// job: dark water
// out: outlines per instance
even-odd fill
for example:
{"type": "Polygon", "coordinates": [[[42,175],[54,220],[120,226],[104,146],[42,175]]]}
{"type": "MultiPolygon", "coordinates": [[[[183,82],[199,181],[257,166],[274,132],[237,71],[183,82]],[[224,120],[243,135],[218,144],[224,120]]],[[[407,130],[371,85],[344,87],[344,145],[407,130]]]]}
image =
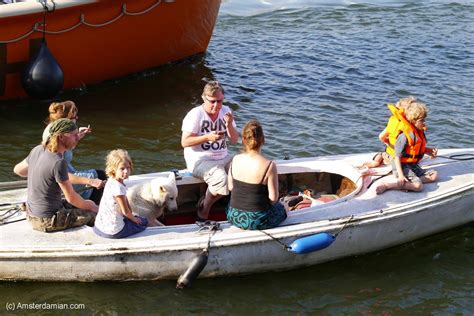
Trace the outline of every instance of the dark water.
{"type": "MultiPolygon", "coordinates": [[[[248,119],[257,118],[263,123],[267,138],[265,153],[272,158],[314,156],[328,154],[374,151],[381,149],[377,136],[390,114],[384,104],[414,94],[429,106],[428,131],[429,145],[440,147],[474,147],[474,3],[470,1],[312,1],[308,0],[284,1],[230,0],[224,2],[208,52],[202,56],[82,90],[68,92],[62,97],[75,100],[79,108],[79,123],[84,126],[91,125],[93,133],[83,140],[75,152],[75,166],[80,167],[101,167],[106,152],[117,147],[129,149],[138,173],[184,167],[180,138],[181,120],[189,109],[197,104],[205,80],[214,79],[221,81],[226,89],[226,104],[234,108],[237,124],[241,127],[248,119]]],[[[387,251],[294,271],[212,280],[199,280],[191,291],[174,291],[174,282],[99,283],[93,284],[0,283],[0,315],[5,311],[3,302],[84,303],[86,307],[82,314],[209,314],[363,314],[403,315],[422,314],[472,314],[474,310],[474,227],[470,225],[387,251]]],[[[23,159],[33,145],[39,142],[47,106],[30,101],[4,103],[0,105],[0,181],[17,180],[11,171],[15,163],[23,159]]]]}

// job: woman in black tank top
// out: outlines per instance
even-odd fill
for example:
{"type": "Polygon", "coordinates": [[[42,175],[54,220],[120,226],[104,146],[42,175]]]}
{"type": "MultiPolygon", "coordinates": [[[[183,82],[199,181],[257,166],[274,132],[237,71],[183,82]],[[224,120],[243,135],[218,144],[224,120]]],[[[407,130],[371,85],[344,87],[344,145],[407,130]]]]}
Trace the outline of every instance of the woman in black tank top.
{"type": "Polygon", "coordinates": [[[265,229],[278,226],[287,216],[284,206],[278,200],[279,196],[278,187],[278,177],[276,165],[261,154],[261,148],[264,143],[264,136],[262,127],[258,121],[250,121],[244,127],[242,132],[243,150],[241,154],[235,156],[229,171],[228,178],[228,183],[231,194],[230,203],[227,210],[227,219],[234,225],[243,229],[265,229]]]}

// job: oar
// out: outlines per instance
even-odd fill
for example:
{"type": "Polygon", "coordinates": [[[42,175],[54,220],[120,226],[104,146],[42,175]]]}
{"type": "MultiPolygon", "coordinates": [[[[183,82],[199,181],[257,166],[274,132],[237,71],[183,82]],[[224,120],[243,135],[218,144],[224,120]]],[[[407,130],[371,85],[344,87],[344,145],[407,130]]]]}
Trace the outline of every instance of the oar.
{"type": "Polygon", "coordinates": [[[27,180],[17,180],[19,181],[1,182],[0,185],[0,190],[14,189],[21,188],[26,188],[27,186],[27,180]]]}

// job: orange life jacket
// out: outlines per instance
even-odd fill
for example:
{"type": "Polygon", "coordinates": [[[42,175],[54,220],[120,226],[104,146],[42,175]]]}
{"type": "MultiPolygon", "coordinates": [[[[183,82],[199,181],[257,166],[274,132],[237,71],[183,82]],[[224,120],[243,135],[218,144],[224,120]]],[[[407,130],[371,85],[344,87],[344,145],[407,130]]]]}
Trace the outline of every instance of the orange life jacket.
{"type": "Polygon", "coordinates": [[[427,141],[423,130],[419,130],[413,127],[412,131],[415,136],[415,141],[410,137],[409,133],[404,132],[407,138],[408,142],[406,146],[402,156],[399,160],[403,163],[416,163],[420,161],[423,157],[425,153],[426,149],[426,145],[427,141]],[[410,146],[410,142],[413,143],[415,144],[411,145],[410,146]]]}
{"type": "Polygon", "coordinates": [[[393,157],[395,152],[394,148],[397,138],[401,132],[407,137],[407,142],[402,156],[400,159],[402,163],[416,163],[422,159],[426,150],[426,138],[423,130],[416,129],[404,116],[403,111],[390,104],[388,106],[393,115],[388,121],[387,128],[389,143],[385,151],[393,157]],[[414,135],[414,139],[411,137],[410,132],[414,135]]]}
{"type": "MultiPolygon", "coordinates": [[[[387,125],[385,129],[388,135],[388,140],[389,142],[386,147],[386,151],[392,158],[395,152],[394,149],[394,145],[398,136],[407,126],[411,126],[411,124],[406,120],[403,109],[398,109],[395,105],[391,104],[386,104],[392,114],[388,121],[387,125]]],[[[411,138],[409,141],[409,145],[413,145],[413,141],[411,138]]]]}

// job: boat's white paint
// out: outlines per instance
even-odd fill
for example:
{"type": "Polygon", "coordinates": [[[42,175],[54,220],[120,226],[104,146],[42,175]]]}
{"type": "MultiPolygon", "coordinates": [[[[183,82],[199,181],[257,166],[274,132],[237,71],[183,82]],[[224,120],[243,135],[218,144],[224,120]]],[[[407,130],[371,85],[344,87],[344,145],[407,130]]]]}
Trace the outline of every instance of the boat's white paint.
{"type": "MultiPolygon", "coordinates": [[[[244,231],[223,222],[221,228],[212,238],[208,264],[200,276],[206,277],[241,274],[290,269],[312,265],[340,258],[374,251],[401,244],[474,221],[474,164],[473,160],[458,162],[442,158],[424,160],[423,164],[439,171],[440,178],[438,182],[425,185],[423,192],[415,193],[389,191],[377,197],[374,185],[367,190],[368,178],[362,177],[354,165],[371,158],[371,154],[359,154],[277,161],[279,172],[284,173],[324,171],[343,175],[357,184],[357,190],[349,195],[328,203],[290,213],[288,219],[279,227],[266,231],[287,244],[300,237],[322,232],[336,233],[344,227],[331,247],[309,254],[299,255],[287,251],[279,244],[260,231],[244,231]]],[[[89,226],[50,234],[33,231],[26,221],[0,226],[0,280],[15,280],[77,281],[163,279],[176,278],[186,270],[191,261],[208,243],[209,233],[199,233],[197,225],[187,225],[150,228],[140,234],[120,240],[110,240],[96,236],[89,226]]],[[[0,203],[24,201],[25,189],[20,189],[10,193],[0,192],[0,203]]],[[[131,176],[128,186],[156,176],[168,176],[166,173],[131,176]]],[[[440,150],[440,155],[447,156],[460,153],[474,154],[474,149],[440,150]]],[[[178,184],[200,182],[192,177],[184,177],[178,184]]],[[[380,175],[387,171],[388,167],[379,169],[380,175]]]]}
{"type": "MultiPolygon", "coordinates": [[[[7,17],[18,16],[30,14],[40,13],[44,12],[43,6],[40,2],[36,1],[27,1],[25,2],[18,2],[10,4],[0,5],[0,18],[7,17]]],[[[97,0],[55,0],[55,10],[59,10],[67,8],[80,6],[91,3],[97,2],[97,0]]],[[[53,6],[51,1],[47,1],[47,5],[50,10],[53,6]]]]}

